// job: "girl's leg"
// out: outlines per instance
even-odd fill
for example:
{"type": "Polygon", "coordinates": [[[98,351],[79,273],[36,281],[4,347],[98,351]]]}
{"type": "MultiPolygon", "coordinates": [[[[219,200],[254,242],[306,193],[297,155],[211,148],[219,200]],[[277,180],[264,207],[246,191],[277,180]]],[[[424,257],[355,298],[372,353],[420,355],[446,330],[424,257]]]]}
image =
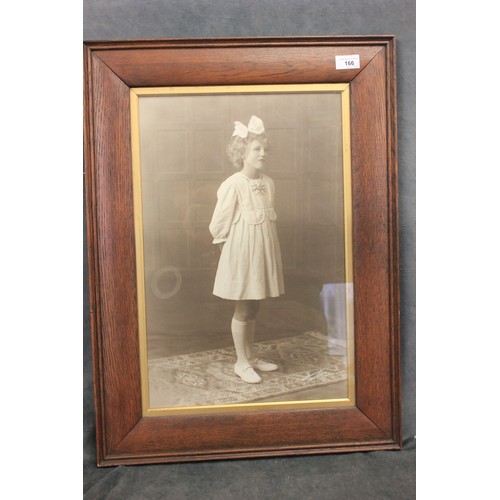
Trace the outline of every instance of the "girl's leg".
{"type": "Polygon", "coordinates": [[[254,354],[254,340],[255,334],[256,316],[257,316],[260,304],[260,301],[255,301],[253,309],[253,319],[247,321],[248,329],[248,333],[246,339],[246,351],[247,357],[249,361],[253,368],[263,372],[267,372],[276,371],[279,367],[274,363],[270,362],[257,358],[254,354]]]}
{"type": "Polygon", "coordinates": [[[249,318],[247,321],[248,329],[248,333],[246,337],[246,353],[249,360],[253,360],[253,347],[255,335],[255,331],[256,319],[259,309],[260,305],[260,301],[252,301],[249,306],[250,308],[250,313],[249,318]]]}
{"type": "Polygon", "coordinates": [[[270,362],[259,359],[254,356],[254,343],[256,319],[260,305],[260,301],[256,300],[254,301],[243,301],[247,304],[242,304],[235,309],[235,317],[240,318],[246,318],[246,333],[245,337],[246,357],[252,367],[260,371],[267,372],[278,370],[278,365],[270,362]]]}
{"type": "Polygon", "coordinates": [[[248,383],[258,383],[262,381],[259,375],[255,372],[248,359],[247,350],[248,340],[252,335],[252,321],[253,323],[253,330],[255,325],[255,318],[258,307],[258,301],[252,301],[246,300],[244,301],[236,301],[235,306],[235,310],[231,325],[231,328],[237,359],[234,369],[235,373],[243,380],[248,383]]]}
{"type": "Polygon", "coordinates": [[[255,320],[257,314],[260,306],[260,300],[239,300],[235,302],[235,309],[234,316],[237,320],[244,321],[255,320]]]}

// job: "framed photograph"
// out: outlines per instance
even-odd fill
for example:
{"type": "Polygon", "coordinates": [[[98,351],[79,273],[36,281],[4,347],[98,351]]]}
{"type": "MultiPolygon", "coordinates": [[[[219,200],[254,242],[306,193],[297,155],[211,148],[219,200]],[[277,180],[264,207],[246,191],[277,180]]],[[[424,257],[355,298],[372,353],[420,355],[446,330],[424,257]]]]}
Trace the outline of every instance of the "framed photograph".
{"type": "Polygon", "coordinates": [[[399,284],[398,265],[395,41],[393,36],[334,37],[85,42],[85,169],[90,293],[96,418],[97,462],[100,466],[401,448],[399,356],[399,284]]]}

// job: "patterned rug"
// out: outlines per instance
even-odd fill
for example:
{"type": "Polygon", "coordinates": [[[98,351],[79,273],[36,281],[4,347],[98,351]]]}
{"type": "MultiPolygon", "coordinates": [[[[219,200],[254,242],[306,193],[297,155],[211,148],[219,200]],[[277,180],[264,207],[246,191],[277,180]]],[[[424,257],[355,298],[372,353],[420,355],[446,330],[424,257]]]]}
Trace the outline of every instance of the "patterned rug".
{"type": "Polygon", "coordinates": [[[150,408],[161,408],[189,406],[232,404],[252,402],[345,380],[347,375],[344,356],[333,356],[328,354],[327,336],[319,332],[311,331],[297,336],[276,340],[255,343],[255,352],[258,357],[278,363],[279,371],[264,373],[260,372],[263,382],[259,384],[247,384],[234,374],[235,352],[233,347],[149,360],[150,408]]]}

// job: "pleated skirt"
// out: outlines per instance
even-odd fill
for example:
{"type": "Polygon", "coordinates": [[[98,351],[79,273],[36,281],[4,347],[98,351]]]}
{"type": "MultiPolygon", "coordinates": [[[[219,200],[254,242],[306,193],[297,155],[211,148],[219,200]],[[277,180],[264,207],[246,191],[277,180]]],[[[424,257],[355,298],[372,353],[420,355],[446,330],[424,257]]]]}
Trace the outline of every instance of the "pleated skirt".
{"type": "Polygon", "coordinates": [[[270,297],[277,297],[284,293],[284,286],[280,246],[275,222],[266,217],[261,224],[250,224],[241,216],[238,221],[232,225],[228,238],[223,247],[220,257],[214,285],[213,294],[224,299],[235,300],[258,300],[270,297]]]}

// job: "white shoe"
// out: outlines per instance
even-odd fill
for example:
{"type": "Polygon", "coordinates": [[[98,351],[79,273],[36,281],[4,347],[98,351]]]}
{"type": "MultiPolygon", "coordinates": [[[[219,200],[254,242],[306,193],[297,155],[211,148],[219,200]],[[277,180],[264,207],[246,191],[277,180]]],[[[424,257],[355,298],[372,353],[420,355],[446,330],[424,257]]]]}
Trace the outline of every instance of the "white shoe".
{"type": "Polygon", "coordinates": [[[250,362],[253,368],[263,372],[270,372],[278,370],[278,366],[274,363],[262,360],[258,358],[253,358],[250,362]]]}
{"type": "Polygon", "coordinates": [[[253,384],[261,383],[262,381],[261,377],[255,372],[251,365],[248,365],[241,367],[235,364],[234,369],[235,374],[237,375],[245,382],[253,384]]]}

